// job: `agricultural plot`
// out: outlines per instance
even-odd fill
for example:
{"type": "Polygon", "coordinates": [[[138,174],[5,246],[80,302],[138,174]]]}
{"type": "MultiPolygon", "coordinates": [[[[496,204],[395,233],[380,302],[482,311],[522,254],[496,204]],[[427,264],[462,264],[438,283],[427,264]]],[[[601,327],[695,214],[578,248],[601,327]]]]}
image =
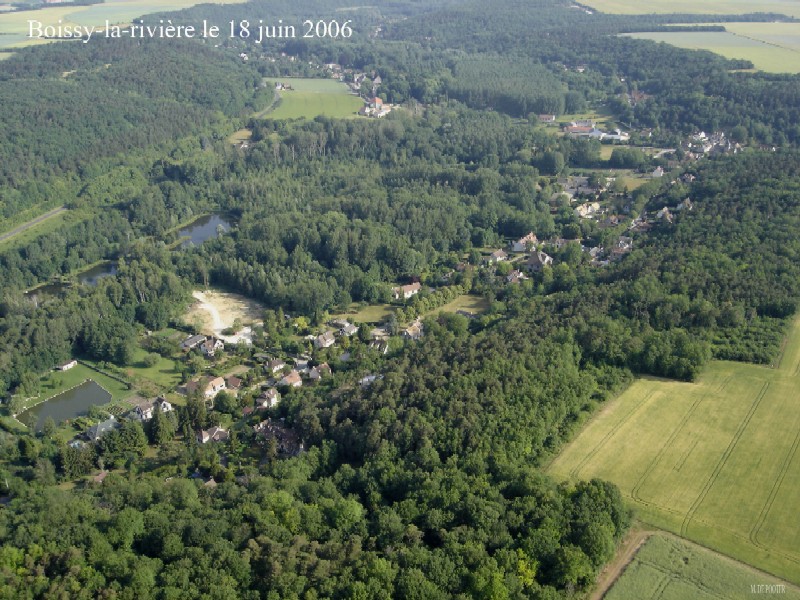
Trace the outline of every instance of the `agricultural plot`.
{"type": "Polygon", "coordinates": [[[280,101],[276,107],[264,115],[265,118],[278,119],[313,118],[321,115],[342,118],[355,116],[364,103],[361,99],[350,93],[346,85],[338,81],[326,79],[283,78],[282,83],[292,86],[292,90],[286,90],[280,91],[280,101]]]}
{"type": "Polygon", "coordinates": [[[756,68],[763,71],[796,73],[800,72],[800,24],[768,23],[753,24],[757,26],[758,36],[746,33],[750,24],[745,27],[740,23],[736,29],[726,26],[729,31],[721,32],[652,32],[624,34],[630,37],[668,43],[675,46],[695,50],[707,50],[731,59],[745,59],[751,61],[756,68]],[[794,34],[785,33],[786,25],[795,25],[794,34]],[[769,33],[769,25],[779,26],[774,33],[769,33]]]}
{"type": "Polygon", "coordinates": [[[795,583],[800,583],[800,523],[795,515],[800,488],[800,323],[798,319],[793,325],[785,351],[776,369],[729,362],[714,362],[694,384],[646,378],[638,380],[626,392],[602,411],[554,461],[549,470],[556,476],[573,479],[600,477],[616,483],[643,521],[690,539],[795,583]]]}
{"type": "MultiPolygon", "coordinates": [[[[28,20],[32,19],[40,21],[45,25],[56,25],[60,20],[62,25],[103,26],[106,20],[116,24],[126,24],[137,18],[150,13],[172,11],[190,7],[200,3],[200,0],[106,0],[101,4],[82,6],[59,6],[49,7],[34,11],[17,11],[0,13],[0,49],[25,46],[34,43],[48,43],[41,40],[28,40],[28,20]]],[[[216,0],[216,4],[231,4],[240,3],[245,0],[216,0]]]]}
{"type": "Polygon", "coordinates": [[[666,534],[657,534],[652,536],[637,553],[617,582],[605,596],[605,600],[642,600],[691,598],[696,599],[719,599],[734,600],[754,597],[753,586],[775,586],[755,589],[772,590],[783,598],[800,600],[800,590],[791,585],[693,544],[666,534]]]}
{"type": "Polygon", "coordinates": [[[769,12],[793,16],[800,16],[800,3],[796,0],[766,0],[755,3],[751,0],[670,0],[666,2],[662,0],[587,0],[584,4],[602,12],[616,14],[723,14],[727,15],[744,14],[755,12],[769,12]]]}

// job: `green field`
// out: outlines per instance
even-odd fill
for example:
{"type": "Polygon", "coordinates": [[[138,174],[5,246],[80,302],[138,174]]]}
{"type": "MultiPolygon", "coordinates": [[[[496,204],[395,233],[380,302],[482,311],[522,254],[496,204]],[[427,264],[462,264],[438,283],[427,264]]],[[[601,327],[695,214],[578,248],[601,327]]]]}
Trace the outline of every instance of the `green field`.
{"type": "Polygon", "coordinates": [[[279,92],[281,100],[277,107],[263,115],[265,118],[280,119],[306,118],[311,119],[320,115],[331,117],[354,117],[364,104],[361,99],[350,93],[346,85],[338,81],[330,79],[298,78],[283,78],[279,81],[292,86],[293,90],[279,92]]]}
{"type": "MultiPolygon", "coordinates": [[[[800,39],[798,35],[781,35],[780,31],[786,28],[777,29],[774,34],[766,33],[767,27],[762,27],[758,30],[766,32],[760,34],[764,39],[752,36],[747,37],[734,33],[733,29],[723,32],[653,32],[624,34],[630,37],[668,43],[678,47],[695,50],[707,50],[731,59],[745,59],[751,61],[757,69],[769,72],[777,72],[800,73],[800,39]]],[[[763,26],[774,25],[783,26],[788,24],[778,23],[774,24],[755,24],[763,26]]]]}
{"type": "Polygon", "coordinates": [[[173,389],[181,382],[181,375],[175,369],[175,361],[159,356],[158,361],[153,367],[147,367],[142,362],[148,352],[138,347],[134,355],[133,365],[125,368],[126,375],[134,381],[140,384],[140,380],[146,380],[154,383],[165,390],[169,389],[173,389]]]}
{"type": "MultiPolygon", "coordinates": [[[[56,25],[60,19],[63,25],[103,26],[106,20],[118,24],[130,23],[133,19],[150,13],[172,11],[200,4],[201,0],[106,0],[101,4],[82,6],[55,6],[33,11],[17,11],[0,13],[0,49],[24,46],[39,43],[48,43],[44,41],[28,39],[28,20],[39,20],[45,25],[56,25]]],[[[215,0],[215,4],[231,4],[240,3],[245,0],[215,0]]]]}
{"type": "Polygon", "coordinates": [[[796,17],[800,16],[800,2],[796,0],[767,0],[755,2],[751,0],[596,0],[587,0],[584,4],[602,12],[616,14],[723,14],[727,15],[736,14],[746,14],[756,12],[772,12],[796,17]]]}
{"type": "Polygon", "coordinates": [[[615,482],[643,521],[685,537],[795,583],[800,583],[800,521],[795,514],[800,493],[800,362],[800,319],[794,321],[785,351],[776,369],[732,362],[713,362],[694,384],[647,378],[639,380],[597,415],[551,464],[549,471],[557,476],[572,479],[598,477],[615,482]]]}
{"type": "Polygon", "coordinates": [[[800,600],[800,590],[786,583],[701,547],[666,534],[655,534],[642,546],[617,582],[605,596],[603,600],[709,599],[723,599],[727,600],[748,599],[755,597],[751,586],[756,585],[784,586],[780,593],[781,588],[771,588],[783,598],[800,600]]]}

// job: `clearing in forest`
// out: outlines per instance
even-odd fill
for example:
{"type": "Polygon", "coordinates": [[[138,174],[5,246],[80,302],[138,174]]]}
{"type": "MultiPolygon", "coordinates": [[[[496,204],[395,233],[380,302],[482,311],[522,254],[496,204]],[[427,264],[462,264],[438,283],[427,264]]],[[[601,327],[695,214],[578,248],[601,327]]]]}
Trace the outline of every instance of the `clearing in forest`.
{"type": "Polygon", "coordinates": [[[792,585],[701,547],[667,534],[660,533],[651,536],[638,551],[615,584],[602,598],[606,600],[648,600],[662,598],[724,599],[728,600],[749,599],[762,594],[768,595],[779,594],[781,598],[800,600],[800,590],[792,585]]]}
{"type": "Polygon", "coordinates": [[[227,343],[237,343],[241,340],[251,344],[252,338],[252,326],[262,323],[263,307],[256,302],[236,294],[217,291],[195,291],[192,296],[198,301],[192,305],[185,319],[191,323],[196,323],[201,333],[218,337],[227,343]],[[242,325],[241,330],[231,335],[226,335],[222,332],[232,326],[237,319],[242,325]]]}
{"type": "Polygon", "coordinates": [[[642,521],[697,542],[790,581],[800,584],[800,522],[795,515],[800,491],[800,318],[793,323],[785,350],[776,368],[715,360],[693,384],[645,377],[636,381],[625,393],[605,407],[550,465],[550,473],[570,479],[604,478],[617,484],[642,521]]]}
{"type": "Polygon", "coordinates": [[[329,79],[307,78],[273,78],[269,80],[272,85],[277,81],[292,89],[279,90],[280,102],[272,109],[258,116],[273,119],[287,119],[302,118],[311,119],[321,115],[336,118],[355,117],[364,103],[359,97],[351,93],[348,87],[340,81],[329,79]]]}

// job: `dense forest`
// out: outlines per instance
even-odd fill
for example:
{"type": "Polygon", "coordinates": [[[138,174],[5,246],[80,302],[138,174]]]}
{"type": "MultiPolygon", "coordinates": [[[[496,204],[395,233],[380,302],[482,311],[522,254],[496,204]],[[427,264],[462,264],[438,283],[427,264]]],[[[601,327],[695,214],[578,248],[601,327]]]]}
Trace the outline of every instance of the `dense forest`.
{"type": "MultiPolygon", "coordinates": [[[[638,17],[591,15],[556,0],[496,2],[487,26],[485,2],[433,2],[399,1],[355,13],[352,40],[286,40],[270,46],[232,39],[216,48],[193,42],[58,44],[26,49],[0,64],[0,230],[10,229],[26,212],[64,204],[75,217],[32,239],[0,247],[0,390],[9,416],[39,391],[41,375],[75,356],[120,376],[143,348],[156,361],[180,356],[177,343],[151,334],[167,328],[193,333],[182,318],[194,289],[211,286],[240,293],[265,307],[253,348],[239,347],[227,354],[249,369],[242,379],[255,381],[259,353],[300,355],[311,347],[302,337],[353,306],[390,305],[394,285],[419,281],[422,292],[405,303],[395,301],[387,331],[420,317],[426,336],[421,344],[394,338],[383,355],[370,346],[368,327],[347,343],[348,353],[313,350],[313,361],[332,365],[333,376],[318,385],[292,389],[265,414],[303,439],[305,451],[289,456],[253,432],[261,417],[244,413],[254,395],[220,396],[211,407],[190,392],[170,415],[158,412],[148,424],[128,420],[97,443],[71,446],[53,422],[35,434],[0,418],[0,597],[241,598],[575,598],[585,593],[629,526],[631,516],[614,485],[599,481],[556,484],[540,468],[594,411],[641,373],[692,381],[711,358],[770,363],[779,352],[787,319],[798,309],[799,162],[798,77],[735,72],[747,63],[619,37],[620,32],[725,20],[707,15],[638,17]],[[276,120],[251,117],[274,99],[264,76],[323,74],[317,65],[333,62],[383,78],[378,95],[404,107],[383,119],[276,120]],[[680,145],[690,133],[737,129],[738,151],[693,162],[620,146],[604,154],[598,140],[555,135],[536,115],[579,113],[601,107],[627,128],[653,130],[648,142],[680,145]],[[554,263],[510,284],[511,264],[487,265],[486,255],[533,231],[554,263]],[[565,178],[584,173],[615,219],[584,219],[560,196],[565,178]],[[233,222],[230,230],[195,247],[179,244],[177,226],[214,211],[233,222]],[[611,167],[643,172],[666,167],[670,176],[652,179],[634,191],[601,175],[611,167]],[[106,259],[117,261],[117,273],[90,286],[75,283],[75,272],[106,259]],[[481,316],[437,312],[448,300],[467,294],[486,303],[481,316]],[[227,441],[200,445],[195,432],[233,422],[227,441]],[[626,251],[605,262],[593,259],[588,249],[613,248],[625,239],[626,251]],[[55,296],[24,293],[46,281],[63,284],[55,296]],[[245,126],[252,134],[246,147],[229,143],[228,135],[245,126]],[[625,98],[633,91],[644,95],[635,105],[625,98]],[[101,485],[90,479],[111,470],[101,485]]],[[[248,19],[260,9],[289,16],[328,15],[349,3],[310,1],[195,7],[175,18],[248,19]]],[[[211,370],[201,355],[176,358],[182,383],[211,370]]],[[[775,20],[777,15],[747,15],[746,20],[775,20]]]]}

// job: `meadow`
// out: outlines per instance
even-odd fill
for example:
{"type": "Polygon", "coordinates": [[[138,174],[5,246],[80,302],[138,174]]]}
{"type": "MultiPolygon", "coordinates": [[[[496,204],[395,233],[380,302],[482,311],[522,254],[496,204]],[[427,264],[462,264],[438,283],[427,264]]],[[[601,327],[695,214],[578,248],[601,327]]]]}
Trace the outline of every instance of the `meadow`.
{"type": "Polygon", "coordinates": [[[760,0],[756,3],[751,0],[670,0],[666,2],[662,0],[587,0],[583,4],[602,12],[613,14],[721,14],[729,15],[736,14],[746,14],[756,12],[771,12],[796,17],[800,16],[800,3],[795,0],[760,0]]]}
{"type": "Polygon", "coordinates": [[[280,101],[275,108],[263,115],[265,118],[278,119],[313,118],[320,115],[343,118],[355,116],[364,103],[361,99],[350,93],[346,85],[338,81],[330,79],[300,78],[285,78],[280,81],[294,89],[279,91],[280,101]]]}
{"type": "Polygon", "coordinates": [[[604,600],[622,600],[679,599],[685,598],[704,599],[723,598],[727,600],[735,600],[755,597],[751,585],[784,586],[781,598],[800,600],[800,589],[698,546],[666,534],[656,534],[651,536],[634,557],[610,591],[604,596],[604,600]]]}
{"type": "MultiPolygon", "coordinates": [[[[14,48],[39,43],[48,43],[45,41],[28,39],[28,20],[39,20],[45,25],[55,25],[60,21],[65,25],[103,26],[106,20],[116,24],[126,24],[141,16],[157,12],[161,13],[190,7],[200,3],[200,0],[106,0],[101,4],[82,6],[55,6],[33,11],[17,11],[0,13],[0,49],[14,48]]],[[[218,4],[235,4],[245,0],[214,0],[218,4]]]]}
{"type": "Polygon", "coordinates": [[[800,522],[796,517],[797,498],[800,493],[800,408],[800,318],[793,323],[784,352],[775,368],[720,361],[710,364],[694,384],[650,378],[639,379],[617,399],[601,410],[551,464],[548,471],[564,479],[604,478],[617,484],[641,521],[675,533],[795,583],[800,583],[800,522]]]}
{"type": "Polygon", "coordinates": [[[707,50],[730,59],[743,59],[751,61],[756,69],[768,72],[783,73],[800,73],[800,24],[770,23],[739,24],[725,24],[726,32],[651,32],[624,34],[630,37],[668,43],[678,47],[695,50],[707,50]]]}

